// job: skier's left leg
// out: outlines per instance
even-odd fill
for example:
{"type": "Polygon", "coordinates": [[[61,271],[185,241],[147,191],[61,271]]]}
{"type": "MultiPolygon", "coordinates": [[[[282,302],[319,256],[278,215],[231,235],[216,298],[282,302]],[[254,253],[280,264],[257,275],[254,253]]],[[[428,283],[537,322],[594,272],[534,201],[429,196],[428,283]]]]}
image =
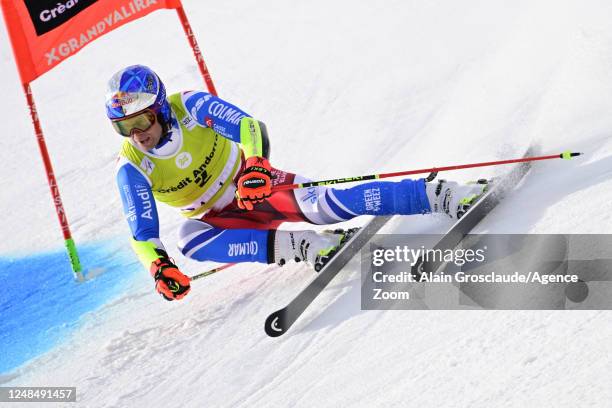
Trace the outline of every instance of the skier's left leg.
{"type": "MultiPolygon", "coordinates": [[[[424,179],[413,180],[407,179],[396,182],[382,182],[378,181],[365,183],[349,188],[344,189],[325,187],[313,187],[295,190],[295,197],[301,211],[310,222],[317,224],[330,224],[349,220],[360,215],[403,215],[422,214],[431,212],[431,208],[426,191],[426,184],[424,179]]],[[[296,176],[296,183],[303,183],[309,180],[296,176]]]]}
{"type": "MultiPolygon", "coordinates": [[[[457,220],[477,201],[486,189],[486,182],[462,184],[441,180],[435,183],[429,183],[422,179],[405,179],[397,182],[383,182],[379,181],[364,183],[351,188],[343,189],[317,187],[301,193],[295,193],[306,197],[310,194],[317,197],[312,206],[305,205],[302,209],[305,215],[316,223],[321,220],[329,223],[331,218],[335,222],[348,220],[358,215],[407,215],[442,212],[457,220]]],[[[298,203],[303,201],[298,198],[298,203]]]]}

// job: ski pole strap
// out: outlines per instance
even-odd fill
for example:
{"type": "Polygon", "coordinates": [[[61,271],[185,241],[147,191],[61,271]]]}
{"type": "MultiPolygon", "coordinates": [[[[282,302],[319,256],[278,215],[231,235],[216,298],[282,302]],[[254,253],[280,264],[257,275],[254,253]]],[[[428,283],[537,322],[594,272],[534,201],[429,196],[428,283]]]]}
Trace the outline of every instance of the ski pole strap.
{"type": "Polygon", "coordinates": [[[297,184],[283,185],[273,186],[272,192],[288,190],[337,184],[363,181],[401,176],[430,173],[430,177],[434,172],[436,174],[441,171],[446,171],[480,167],[493,166],[507,164],[545,160],[556,159],[568,159],[582,155],[583,153],[567,151],[560,154],[556,154],[543,156],[526,157],[522,158],[505,160],[456,165],[412,170],[388,173],[374,174],[370,175],[353,177],[332,179],[308,182],[297,184]]]}

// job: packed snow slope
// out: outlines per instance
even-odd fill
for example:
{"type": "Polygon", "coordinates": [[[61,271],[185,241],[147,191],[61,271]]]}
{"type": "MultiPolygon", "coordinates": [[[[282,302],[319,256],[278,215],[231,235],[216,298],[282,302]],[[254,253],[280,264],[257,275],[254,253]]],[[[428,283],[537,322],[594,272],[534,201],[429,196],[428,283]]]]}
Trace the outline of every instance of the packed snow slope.
{"type": "MultiPolygon", "coordinates": [[[[326,406],[478,406],[608,406],[612,400],[612,314],[607,311],[360,311],[359,264],[355,258],[285,336],[271,340],[262,332],[265,316],[287,303],[313,276],[305,266],[292,264],[282,268],[257,264],[237,266],[193,285],[192,293],[182,302],[165,302],[154,292],[152,280],[129,253],[128,234],[114,180],[114,159],[121,142],[106,120],[103,105],[106,78],[120,68],[133,63],[148,64],[160,74],[170,92],[204,87],[174,12],[164,10],[106,35],[32,84],[74,238],[78,245],[121,239],[125,244],[108,259],[130,258],[107,272],[125,278],[125,285],[110,301],[81,317],[78,324],[54,349],[2,377],[5,384],[78,386],[79,407],[326,406]]],[[[273,165],[319,179],[519,156],[530,143],[538,143],[545,154],[570,149],[587,153],[580,160],[538,163],[525,182],[478,227],[478,232],[543,233],[610,233],[612,226],[612,5],[609,1],[333,1],[183,1],[220,95],[267,123],[272,139],[273,165]]],[[[62,242],[5,28],[0,43],[3,135],[0,139],[3,224],[0,255],[15,256],[61,249],[62,242]]],[[[208,266],[188,262],[174,249],[181,216],[161,206],[162,238],[181,267],[191,275],[208,266]]],[[[449,221],[432,216],[395,218],[383,232],[441,232],[449,221]]],[[[463,180],[494,174],[493,169],[445,173],[444,178],[463,180]]],[[[10,278],[28,280],[27,274],[10,278]]]]}

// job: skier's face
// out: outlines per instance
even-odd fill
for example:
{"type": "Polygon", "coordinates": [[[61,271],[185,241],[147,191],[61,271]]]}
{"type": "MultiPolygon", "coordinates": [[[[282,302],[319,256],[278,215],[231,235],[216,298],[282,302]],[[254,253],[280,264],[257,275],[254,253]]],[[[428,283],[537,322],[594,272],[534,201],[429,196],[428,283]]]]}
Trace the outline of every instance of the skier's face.
{"type": "Polygon", "coordinates": [[[142,131],[135,129],[130,136],[132,140],[138,147],[144,151],[149,151],[158,144],[162,134],[162,128],[158,121],[155,121],[155,124],[145,131],[142,131]]]}

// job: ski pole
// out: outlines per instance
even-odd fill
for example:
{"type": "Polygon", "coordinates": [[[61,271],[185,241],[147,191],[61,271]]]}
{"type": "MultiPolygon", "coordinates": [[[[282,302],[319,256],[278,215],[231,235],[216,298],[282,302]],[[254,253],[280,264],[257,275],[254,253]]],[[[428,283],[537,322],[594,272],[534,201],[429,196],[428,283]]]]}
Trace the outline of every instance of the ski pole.
{"type": "Polygon", "coordinates": [[[279,185],[272,188],[272,192],[327,185],[362,181],[418,174],[431,173],[436,174],[441,171],[445,171],[481,167],[542,160],[559,159],[570,159],[584,153],[566,151],[560,154],[556,154],[544,156],[526,157],[515,159],[496,161],[485,162],[429,168],[387,173],[374,174],[363,176],[340,178],[286,185],[279,185]]]}
{"type": "Polygon", "coordinates": [[[221,271],[230,267],[236,265],[236,263],[228,263],[213,269],[203,272],[197,274],[190,277],[190,281],[194,281],[201,278],[206,277],[215,273],[221,271]]]}

